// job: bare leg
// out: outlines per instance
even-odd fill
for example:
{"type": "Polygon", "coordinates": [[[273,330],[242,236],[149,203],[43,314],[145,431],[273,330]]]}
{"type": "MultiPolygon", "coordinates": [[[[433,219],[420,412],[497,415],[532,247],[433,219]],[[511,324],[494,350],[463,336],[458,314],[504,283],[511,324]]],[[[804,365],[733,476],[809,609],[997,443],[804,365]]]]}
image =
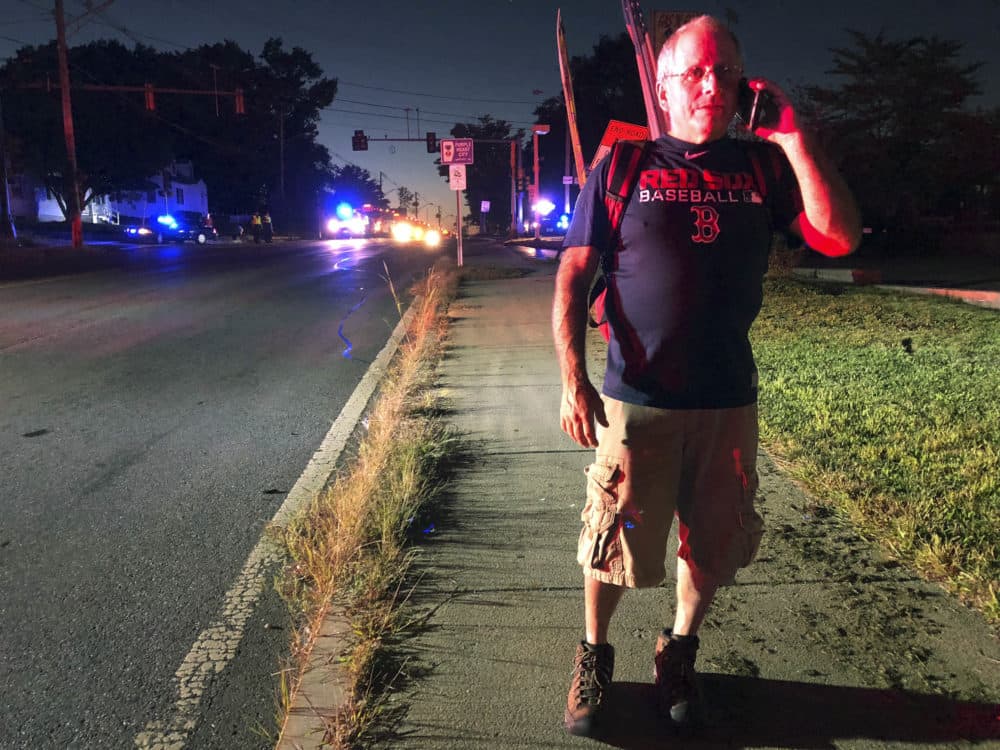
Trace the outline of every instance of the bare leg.
{"type": "Polygon", "coordinates": [[[685,560],[678,558],[677,567],[677,603],[673,631],[677,635],[696,635],[718,588],[718,582],[692,570],[685,560]]]}
{"type": "Polygon", "coordinates": [[[585,584],[584,588],[585,600],[585,617],[586,639],[589,643],[594,645],[607,643],[608,631],[610,620],[624,592],[624,587],[606,583],[585,574],[585,584]]]}

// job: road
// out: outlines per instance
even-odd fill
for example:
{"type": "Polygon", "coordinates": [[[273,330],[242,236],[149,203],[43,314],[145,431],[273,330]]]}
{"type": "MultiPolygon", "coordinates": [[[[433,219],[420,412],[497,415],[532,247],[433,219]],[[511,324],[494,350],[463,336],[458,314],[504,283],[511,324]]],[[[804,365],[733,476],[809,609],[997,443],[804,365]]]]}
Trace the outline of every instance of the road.
{"type": "MultiPolygon", "coordinates": [[[[136,248],[135,260],[118,269],[0,285],[0,466],[0,634],[0,748],[131,748],[152,718],[168,716],[177,696],[173,678],[197,636],[218,616],[226,594],[271,518],[399,319],[385,280],[384,259],[396,288],[402,290],[441,253],[394,245],[386,240],[136,248]]],[[[267,592],[257,603],[235,659],[210,680],[199,710],[209,717],[191,729],[188,747],[269,747],[260,729],[274,729],[276,671],[289,639],[283,603],[267,592]]]]}

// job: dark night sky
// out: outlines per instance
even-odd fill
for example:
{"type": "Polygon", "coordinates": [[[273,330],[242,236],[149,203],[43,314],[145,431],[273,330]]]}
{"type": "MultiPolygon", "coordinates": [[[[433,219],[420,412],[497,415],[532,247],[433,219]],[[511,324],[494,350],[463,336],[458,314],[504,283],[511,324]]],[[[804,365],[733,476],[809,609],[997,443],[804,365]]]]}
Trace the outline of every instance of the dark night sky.
{"type": "MultiPolygon", "coordinates": [[[[487,113],[527,128],[536,104],[560,91],[555,39],[556,9],[562,6],[570,54],[587,54],[602,33],[617,34],[624,28],[619,0],[522,0],[406,2],[395,0],[264,2],[257,0],[118,0],[71,36],[70,45],[105,37],[172,50],[230,38],[257,55],[268,36],[281,36],[288,47],[298,45],[311,52],[326,74],[341,81],[337,99],[323,117],[320,136],[338,164],[348,160],[368,170],[376,178],[383,172],[386,193],[399,184],[420,192],[423,206],[429,201],[443,205],[445,216],[454,212],[455,200],[422,143],[372,143],[369,152],[351,152],[350,134],[361,127],[372,137],[407,137],[407,106],[412,138],[432,129],[442,137],[456,121],[468,121],[487,113]]],[[[927,34],[964,42],[965,60],[985,62],[978,78],[987,94],[976,103],[1000,104],[1000,0],[840,0],[834,3],[805,0],[692,0],[677,6],[645,2],[643,10],[687,10],[722,15],[728,6],[739,15],[735,30],[744,45],[747,72],[787,85],[819,81],[831,62],[830,48],[847,44],[846,27],[873,33],[882,28],[891,39],[927,34]]],[[[21,45],[45,43],[55,35],[51,0],[0,0],[0,59],[6,59],[21,45]]],[[[85,11],[82,0],[66,0],[67,15],[74,18],[85,11]]],[[[205,87],[211,87],[211,71],[206,71],[205,87]]],[[[577,102],[582,116],[587,102],[577,102]]]]}

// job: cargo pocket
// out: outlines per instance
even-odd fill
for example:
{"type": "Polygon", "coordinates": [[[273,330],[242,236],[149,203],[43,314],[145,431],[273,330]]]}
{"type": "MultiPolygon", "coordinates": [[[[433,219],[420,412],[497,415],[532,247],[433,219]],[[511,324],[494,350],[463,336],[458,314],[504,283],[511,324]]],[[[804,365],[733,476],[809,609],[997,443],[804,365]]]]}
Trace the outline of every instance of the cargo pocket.
{"type": "Polygon", "coordinates": [[[741,551],[736,562],[738,567],[746,567],[753,561],[756,556],[762,538],[764,526],[763,519],[757,512],[754,504],[759,484],[759,479],[755,467],[750,467],[749,471],[744,466],[741,478],[742,487],[741,504],[738,510],[738,523],[741,531],[742,540],[741,551]]]}
{"type": "Polygon", "coordinates": [[[597,462],[587,467],[587,503],[581,515],[584,526],[581,534],[577,560],[580,565],[591,568],[603,568],[607,560],[610,547],[618,525],[619,515],[617,487],[622,477],[622,471],[619,464],[597,462]]]}

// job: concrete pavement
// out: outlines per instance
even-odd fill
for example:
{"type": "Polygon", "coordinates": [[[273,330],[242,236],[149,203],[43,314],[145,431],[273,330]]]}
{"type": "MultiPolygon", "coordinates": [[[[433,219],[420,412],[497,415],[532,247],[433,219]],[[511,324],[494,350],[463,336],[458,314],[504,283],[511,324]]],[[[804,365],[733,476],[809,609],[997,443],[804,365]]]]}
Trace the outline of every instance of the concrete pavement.
{"type": "MultiPolygon", "coordinates": [[[[596,741],[570,737],[560,727],[574,649],[583,634],[581,574],[574,557],[584,490],[584,468],[593,456],[567,439],[558,428],[559,375],[552,349],[549,316],[555,263],[526,248],[481,247],[479,256],[467,249],[467,263],[505,261],[533,264],[529,276],[511,280],[466,283],[452,311],[450,343],[440,370],[440,393],[450,422],[463,439],[463,456],[425,542],[416,549],[415,575],[420,577],[410,603],[422,625],[393,647],[406,663],[389,705],[392,726],[378,747],[434,749],[580,747],[596,741]]],[[[737,585],[722,591],[704,628],[699,663],[710,699],[711,728],[680,744],[661,727],[649,707],[653,647],[658,629],[671,618],[672,578],[659,588],[627,594],[611,627],[618,655],[611,725],[597,742],[615,747],[810,747],[963,746],[968,739],[1000,748],[1000,646],[980,617],[881,557],[835,518],[822,511],[762,453],[760,460],[762,510],[769,528],[757,562],[741,574],[737,585]],[[905,620],[892,638],[870,623],[898,622],[905,620]],[[923,648],[919,669],[911,669],[913,648],[923,648]]],[[[599,382],[600,356],[592,357],[594,379],[599,382]]]]}

